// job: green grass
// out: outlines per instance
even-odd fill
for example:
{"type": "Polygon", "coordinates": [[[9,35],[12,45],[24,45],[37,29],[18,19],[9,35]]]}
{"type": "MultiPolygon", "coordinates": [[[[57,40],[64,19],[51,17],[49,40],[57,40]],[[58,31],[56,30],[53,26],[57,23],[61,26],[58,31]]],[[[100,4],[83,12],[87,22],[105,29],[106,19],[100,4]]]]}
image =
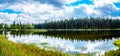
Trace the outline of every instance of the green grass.
{"type": "Polygon", "coordinates": [[[0,35],[0,56],[72,56],[58,51],[47,51],[43,49],[41,49],[33,44],[22,44],[14,43],[11,41],[9,41],[8,42],[7,37],[0,35]]]}
{"type": "Polygon", "coordinates": [[[0,29],[0,31],[26,31],[39,32],[47,32],[49,30],[45,29],[0,29]]]}
{"type": "Polygon", "coordinates": [[[45,29],[10,29],[10,31],[26,31],[37,32],[47,32],[47,30],[45,29]]]}
{"type": "Polygon", "coordinates": [[[119,47],[120,47],[120,39],[114,41],[114,45],[115,45],[119,47]]]}
{"type": "Polygon", "coordinates": [[[104,56],[120,56],[120,49],[116,49],[118,50],[111,50],[108,52],[106,52],[104,56]]]}
{"type": "Polygon", "coordinates": [[[120,39],[114,41],[114,46],[115,44],[118,48],[119,46],[119,49],[115,50],[110,50],[110,51],[105,53],[105,56],[120,56],[120,43],[120,39]]]}
{"type": "MultiPolygon", "coordinates": [[[[47,32],[47,30],[45,29],[31,29],[31,31],[36,32],[47,32]]],[[[28,30],[29,30],[29,29],[28,28],[28,30]]]]}
{"type": "Polygon", "coordinates": [[[49,44],[47,42],[43,42],[39,44],[44,45],[49,44]]]}

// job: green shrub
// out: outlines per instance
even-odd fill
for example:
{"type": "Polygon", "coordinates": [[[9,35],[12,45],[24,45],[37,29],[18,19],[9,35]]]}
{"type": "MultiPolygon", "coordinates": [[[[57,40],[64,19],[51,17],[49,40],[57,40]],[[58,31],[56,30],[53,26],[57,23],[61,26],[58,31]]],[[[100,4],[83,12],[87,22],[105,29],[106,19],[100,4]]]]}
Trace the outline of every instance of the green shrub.
{"type": "Polygon", "coordinates": [[[120,47],[120,39],[114,41],[114,45],[115,45],[119,47],[120,47]]]}

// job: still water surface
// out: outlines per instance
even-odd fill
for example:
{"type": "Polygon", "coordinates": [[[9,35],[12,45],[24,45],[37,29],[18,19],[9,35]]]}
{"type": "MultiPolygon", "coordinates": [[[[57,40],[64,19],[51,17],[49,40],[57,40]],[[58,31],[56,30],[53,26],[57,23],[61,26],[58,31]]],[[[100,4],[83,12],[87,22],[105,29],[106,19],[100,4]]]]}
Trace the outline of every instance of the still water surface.
{"type": "Polygon", "coordinates": [[[115,39],[119,39],[120,37],[120,31],[66,31],[68,32],[64,31],[52,31],[40,33],[41,32],[33,32],[35,33],[31,32],[32,33],[28,32],[14,31],[10,31],[6,32],[2,32],[2,34],[7,36],[8,38],[8,40],[18,43],[25,43],[29,44],[33,43],[40,47],[41,48],[43,48],[53,50],[57,50],[67,53],[78,54],[83,53],[87,53],[97,55],[102,55],[106,52],[110,50],[114,50],[118,47],[114,46],[114,44],[113,43],[115,39]]]}

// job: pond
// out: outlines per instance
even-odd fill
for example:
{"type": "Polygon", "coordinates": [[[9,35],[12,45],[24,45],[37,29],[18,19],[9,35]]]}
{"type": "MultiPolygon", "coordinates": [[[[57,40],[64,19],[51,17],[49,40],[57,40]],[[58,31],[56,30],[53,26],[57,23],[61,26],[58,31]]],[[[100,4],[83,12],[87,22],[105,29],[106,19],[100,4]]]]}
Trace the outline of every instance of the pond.
{"type": "Polygon", "coordinates": [[[52,51],[56,50],[71,54],[76,54],[74,55],[81,54],[88,54],[92,56],[96,56],[99,55],[101,56],[106,52],[110,50],[114,50],[117,49],[116,45],[115,47],[113,43],[115,39],[119,39],[120,37],[120,31],[114,30],[114,31],[112,30],[110,31],[56,31],[40,32],[32,32],[16,31],[4,31],[0,32],[2,34],[7,36],[8,38],[8,40],[18,43],[25,43],[29,44],[33,43],[40,47],[41,48],[43,48],[47,50],[54,50],[52,51]]]}

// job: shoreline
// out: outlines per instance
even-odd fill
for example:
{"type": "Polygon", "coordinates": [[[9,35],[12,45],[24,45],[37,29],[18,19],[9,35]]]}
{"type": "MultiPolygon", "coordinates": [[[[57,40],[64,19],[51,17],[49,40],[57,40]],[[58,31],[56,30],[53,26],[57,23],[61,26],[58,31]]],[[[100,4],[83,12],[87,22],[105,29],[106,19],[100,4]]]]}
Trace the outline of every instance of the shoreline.
{"type": "Polygon", "coordinates": [[[103,31],[116,30],[120,30],[120,29],[48,29],[48,31],[103,31]]]}
{"type": "Polygon", "coordinates": [[[0,31],[5,31],[3,30],[8,31],[21,31],[19,30],[28,31],[39,31],[43,32],[50,31],[102,31],[115,30],[120,30],[120,29],[0,29],[0,31]]]}

